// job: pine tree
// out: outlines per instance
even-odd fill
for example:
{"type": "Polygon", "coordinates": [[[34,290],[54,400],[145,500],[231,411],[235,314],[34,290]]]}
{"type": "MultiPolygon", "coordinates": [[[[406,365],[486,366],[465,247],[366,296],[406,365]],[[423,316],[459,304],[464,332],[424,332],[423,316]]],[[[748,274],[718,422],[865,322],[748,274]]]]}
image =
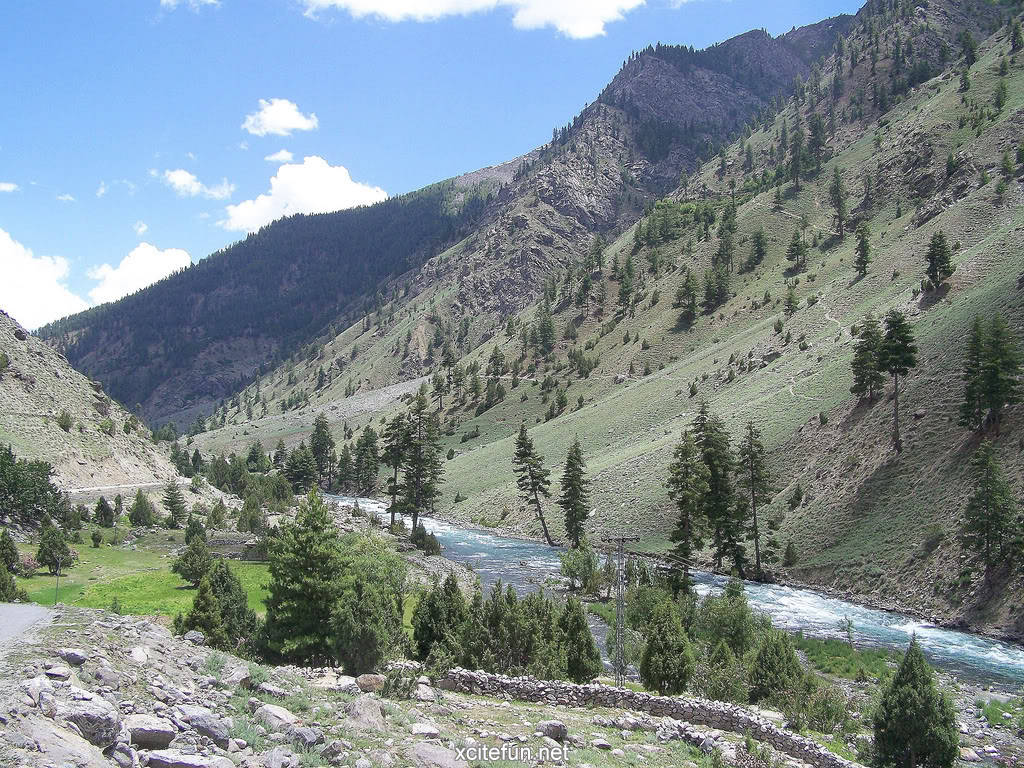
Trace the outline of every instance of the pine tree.
{"type": "Polygon", "coordinates": [[[550,471],[543,466],[544,457],[536,452],[533,441],[527,434],[525,419],[520,425],[520,429],[517,437],[513,459],[513,468],[517,478],[517,487],[526,502],[533,505],[547,542],[551,547],[556,545],[549,532],[543,512],[541,497],[548,498],[550,494],[550,471]]]}
{"type": "Polygon", "coordinates": [[[964,397],[960,407],[960,423],[972,429],[980,431],[984,425],[987,408],[985,397],[984,362],[985,364],[986,342],[981,317],[975,316],[968,339],[963,369],[964,397]]]}
{"type": "Polygon", "coordinates": [[[172,564],[171,571],[179,576],[193,586],[197,586],[202,579],[210,570],[213,564],[213,560],[208,549],[205,538],[195,537],[188,545],[183,553],[172,564]]]}
{"type": "Polygon", "coordinates": [[[753,662],[750,673],[751,688],[750,693],[751,702],[756,703],[767,699],[782,700],[786,693],[791,690],[802,674],[801,666],[788,635],[775,629],[769,631],[762,641],[753,662]]]}
{"type": "Polygon", "coordinates": [[[183,496],[179,487],[174,481],[168,483],[165,487],[162,499],[164,506],[168,513],[168,518],[166,522],[168,528],[176,529],[181,527],[186,518],[187,512],[183,496]]]}
{"type": "Polygon", "coordinates": [[[800,180],[803,169],[803,154],[804,134],[802,126],[798,117],[793,129],[791,145],[791,155],[789,167],[790,178],[793,182],[797,192],[800,192],[800,180]]]}
{"type": "Polygon", "coordinates": [[[201,632],[204,636],[205,643],[213,648],[226,649],[232,647],[224,625],[220,604],[215,595],[208,579],[204,576],[199,582],[197,592],[190,610],[181,622],[175,621],[175,629],[182,633],[193,630],[201,632]]]}
{"type": "Polygon", "coordinates": [[[201,519],[190,514],[188,518],[188,522],[185,531],[184,539],[187,546],[194,540],[198,538],[206,542],[207,540],[207,534],[205,528],[201,519]]]}
{"type": "Polygon", "coordinates": [[[762,263],[767,254],[767,239],[763,228],[755,232],[752,238],[752,246],[751,253],[746,266],[747,270],[751,270],[762,263]]]}
{"type": "Polygon", "coordinates": [[[325,619],[331,616],[340,594],[338,579],[344,567],[337,530],[330,517],[327,504],[315,487],[300,504],[294,522],[285,524],[278,538],[271,540],[269,555],[269,594],[265,602],[267,607],[265,630],[267,648],[274,655],[290,663],[324,664],[334,661],[335,653],[330,625],[325,619]]]}
{"type": "Polygon", "coordinates": [[[273,455],[273,463],[275,468],[279,469],[283,468],[288,456],[287,450],[285,445],[283,439],[279,439],[273,455]]]}
{"type": "Polygon", "coordinates": [[[679,306],[682,310],[680,318],[684,326],[688,328],[693,324],[697,316],[697,282],[693,274],[692,270],[688,268],[680,288],[679,302],[679,306]]]}
{"type": "Polygon", "coordinates": [[[855,265],[858,273],[863,276],[867,274],[871,260],[870,231],[869,227],[866,221],[861,221],[858,225],[856,231],[857,240],[855,265]]]}
{"type": "Polygon", "coordinates": [[[312,450],[303,442],[291,452],[285,465],[284,474],[291,484],[295,493],[306,493],[317,484],[319,472],[318,466],[312,450]]]}
{"type": "Polygon", "coordinates": [[[845,235],[845,227],[847,215],[847,192],[843,183],[841,171],[837,165],[834,169],[833,179],[830,188],[830,200],[832,205],[835,210],[835,216],[838,226],[838,232],[841,240],[845,235]]]}
{"type": "Polygon", "coordinates": [[[943,231],[937,231],[932,235],[926,255],[927,267],[926,272],[932,284],[937,287],[949,276],[954,272],[950,259],[950,249],[943,231]]]}
{"type": "Polygon", "coordinates": [[[797,297],[794,284],[790,282],[787,286],[784,308],[787,316],[792,316],[797,310],[799,305],[799,301],[797,297]]]}
{"type": "Polygon", "coordinates": [[[343,445],[337,464],[337,485],[339,489],[344,492],[351,490],[353,483],[353,459],[351,446],[347,443],[343,445]]]}
{"type": "Polygon", "coordinates": [[[586,615],[579,600],[571,596],[567,600],[558,621],[558,628],[561,634],[560,643],[563,647],[566,660],[566,671],[569,679],[578,683],[586,683],[591,681],[603,670],[601,656],[588,623],[586,615]]]}
{"type": "Polygon", "coordinates": [[[878,764],[901,768],[952,768],[959,755],[959,742],[954,707],[945,694],[937,690],[932,672],[914,637],[894,676],[885,688],[873,718],[874,741],[878,764]]]}
{"type": "MultiPolygon", "coordinates": [[[[711,527],[716,568],[721,568],[726,553],[735,556],[738,552],[730,545],[742,537],[737,527],[734,493],[732,483],[734,459],[730,445],[730,436],[720,416],[710,413],[706,401],[702,401],[694,423],[696,443],[702,459],[708,470],[708,492],[705,497],[703,506],[711,527]]],[[[741,568],[742,564],[737,562],[735,566],[741,568]]]]}
{"type": "Polygon", "coordinates": [[[906,377],[911,369],[916,367],[917,361],[916,355],[917,351],[912,330],[903,313],[892,309],[887,315],[885,321],[885,333],[879,349],[879,368],[893,377],[894,387],[894,426],[893,439],[894,449],[899,453],[902,449],[899,425],[899,393],[900,377],[906,377]]]}
{"type": "Polygon", "coordinates": [[[641,680],[645,686],[663,696],[679,694],[684,690],[692,677],[695,666],[693,651],[673,603],[664,600],[654,608],[647,630],[647,639],[639,670],[641,680]]]}
{"type": "Polygon", "coordinates": [[[585,464],[579,439],[576,437],[568,452],[561,482],[561,494],[557,502],[564,512],[566,533],[572,547],[579,547],[584,534],[584,527],[589,511],[589,481],[585,476],[585,464]]]}
{"type": "MultiPolygon", "coordinates": [[[[335,446],[335,441],[330,432],[329,423],[325,414],[321,413],[315,417],[309,447],[315,463],[317,480],[323,484],[327,469],[328,459],[335,446]]],[[[308,490],[308,485],[301,490],[308,490]]]]}
{"type": "Polygon", "coordinates": [[[1020,401],[1020,384],[1019,379],[1021,370],[1020,359],[1010,330],[1005,320],[999,315],[994,315],[991,321],[986,341],[982,374],[983,396],[998,437],[1004,409],[1020,401]]]}
{"type": "Polygon", "coordinates": [[[36,556],[38,563],[46,567],[51,574],[62,572],[71,565],[71,553],[63,532],[54,525],[50,524],[42,528],[39,545],[36,556]]]}
{"type": "Polygon", "coordinates": [[[737,475],[737,486],[749,496],[752,526],[751,530],[755,553],[755,572],[758,579],[764,579],[761,564],[761,544],[758,515],[758,509],[771,501],[773,494],[771,479],[767,465],[766,454],[760,431],[754,427],[752,421],[748,421],[745,433],[738,450],[737,475]]]}
{"type": "Polygon", "coordinates": [[[27,593],[24,589],[17,586],[13,573],[4,568],[0,568],[0,603],[17,602],[30,602],[27,593]]]}
{"type": "Polygon", "coordinates": [[[362,432],[356,442],[353,458],[353,474],[356,493],[362,495],[372,495],[376,490],[379,477],[379,471],[378,434],[368,424],[362,432]]]}
{"type": "Polygon", "coordinates": [[[674,459],[668,469],[668,495],[675,503],[678,514],[677,523],[671,535],[671,541],[675,543],[674,553],[683,563],[682,589],[690,590],[689,568],[694,552],[702,546],[707,523],[704,505],[709,492],[709,470],[702,460],[698,447],[689,431],[685,431],[680,442],[674,450],[674,459]]]}
{"type": "Polygon", "coordinates": [[[331,624],[334,634],[335,655],[339,659],[346,674],[357,675],[374,672],[382,667],[384,661],[395,654],[403,635],[401,616],[391,596],[381,586],[358,575],[350,589],[343,594],[331,619],[331,624]]]}
{"type": "Polygon", "coordinates": [[[436,414],[430,413],[424,384],[414,399],[408,415],[409,439],[406,446],[403,483],[401,489],[400,510],[412,514],[412,530],[416,531],[420,512],[430,512],[441,493],[440,487],[444,471],[440,449],[440,429],[436,414]]]}
{"type": "Polygon", "coordinates": [[[808,250],[808,245],[803,239],[798,227],[794,232],[786,253],[787,259],[794,264],[794,271],[803,271],[806,267],[806,261],[808,250]]]}
{"type": "Polygon", "coordinates": [[[985,583],[991,585],[993,569],[1004,560],[1006,547],[1012,535],[1015,522],[1016,501],[999,461],[992,443],[986,441],[981,444],[972,459],[971,466],[974,477],[974,491],[968,502],[961,530],[961,537],[966,547],[980,554],[985,567],[985,583]]]}
{"type": "Polygon", "coordinates": [[[132,505],[129,510],[129,521],[132,526],[143,527],[153,526],[155,519],[155,512],[152,504],[142,490],[138,489],[132,505]]]}
{"type": "Polygon", "coordinates": [[[392,470],[392,476],[389,481],[387,491],[391,498],[390,512],[391,516],[391,527],[395,526],[395,515],[398,510],[397,499],[399,491],[398,475],[405,459],[406,444],[409,438],[408,427],[404,414],[398,413],[386,424],[382,434],[384,446],[381,458],[386,466],[392,470]]]}
{"type": "Polygon", "coordinates": [[[19,561],[19,555],[13,539],[8,529],[5,526],[0,532],[0,569],[4,569],[12,573],[16,572],[19,561]]]}
{"type": "Polygon", "coordinates": [[[229,640],[229,646],[233,649],[246,642],[251,641],[259,625],[259,621],[254,611],[248,607],[248,596],[238,577],[229,565],[225,558],[216,558],[211,568],[204,578],[208,581],[219,605],[225,632],[229,640]]]}
{"type": "Polygon", "coordinates": [[[883,374],[879,357],[882,338],[879,323],[869,314],[862,323],[858,335],[858,341],[851,364],[855,381],[850,392],[860,397],[867,395],[869,404],[874,402],[876,392],[883,388],[883,374]]]}
{"type": "Polygon", "coordinates": [[[109,528],[114,526],[114,509],[104,496],[101,496],[97,502],[94,511],[94,518],[98,526],[109,528]]]}

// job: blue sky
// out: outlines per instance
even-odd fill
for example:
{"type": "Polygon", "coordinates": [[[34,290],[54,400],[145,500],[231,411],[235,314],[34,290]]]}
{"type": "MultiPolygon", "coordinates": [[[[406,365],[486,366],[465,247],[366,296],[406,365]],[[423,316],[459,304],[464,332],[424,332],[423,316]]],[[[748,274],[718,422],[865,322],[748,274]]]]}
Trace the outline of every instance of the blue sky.
{"type": "Polygon", "coordinates": [[[776,33],[859,7],[855,0],[645,0],[66,0],[60,3],[11,0],[5,4],[5,43],[0,52],[6,110],[0,135],[0,306],[29,327],[119,297],[245,236],[246,232],[289,212],[330,210],[373,201],[522,154],[549,139],[553,126],[564,124],[610,80],[630,51],[658,41],[703,47],[755,27],[776,33]]]}

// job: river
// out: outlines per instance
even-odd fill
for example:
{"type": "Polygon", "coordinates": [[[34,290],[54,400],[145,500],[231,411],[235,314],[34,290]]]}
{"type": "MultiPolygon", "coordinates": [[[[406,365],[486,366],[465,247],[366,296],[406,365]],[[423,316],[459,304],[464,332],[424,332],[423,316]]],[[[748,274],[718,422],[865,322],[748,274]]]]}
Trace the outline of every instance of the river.
{"type": "MultiPolygon", "coordinates": [[[[936,667],[975,683],[1017,688],[1024,682],[1024,648],[971,633],[941,628],[895,612],[873,609],[806,589],[780,585],[745,582],[746,593],[752,607],[770,616],[775,626],[793,632],[800,630],[812,637],[846,637],[839,631],[839,622],[845,617],[852,619],[854,644],[858,646],[904,650],[915,633],[926,658],[936,667]]],[[[464,528],[432,518],[420,518],[426,528],[437,537],[446,558],[470,566],[486,589],[499,580],[523,593],[558,581],[561,550],[536,542],[508,537],[481,530],[464,528]]],[[[723,589],[727,578],[704,572],[691,572],[697,592],[702,595],[723,589]]],[[[371,499],[359,499],[360,508],[384,517],[387,505],[371,499]]],[[[596,619],[591,623],[600,647],[604,650],[605,626],[596,619]]],[[[351,504],[354,500],[345,497],[331,497],[335,502],[351,504]]]]}

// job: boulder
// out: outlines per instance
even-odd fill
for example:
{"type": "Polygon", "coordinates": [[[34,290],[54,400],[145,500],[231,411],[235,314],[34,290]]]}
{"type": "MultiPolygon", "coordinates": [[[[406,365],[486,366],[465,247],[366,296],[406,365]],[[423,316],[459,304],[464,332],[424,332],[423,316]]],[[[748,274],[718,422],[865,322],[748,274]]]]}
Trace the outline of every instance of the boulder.
{"type": "Polygon", "coordinates": [[[568,735],[568,731],[567,727],[563,722],[556,720],[545,720],[537,723],[536,730],[545,736],[553,739],[559,742],[564,742],[568,735]]]}
{"type": "Polygon", "coordinates": [[[69,667],[62,665],[55,665],[44,671],[46,676],[51,679],[61,681],[66,681],[70,679],[72,673],[69,667]]]}
{"type": "Polygon", "coordinates": [[[183,635],[183,639],[187,642],[191,643],[194,645],[205,645],[205,637],[203,633],[197,630],[190,630],[183,635]]]}
{"type": "Polygon", "coordinates": [[[412,724],[411,729],[411,733],[415,736],[419,736],[429,738],[435,738],[439,736],[439,731],[437,727],[432,724],[424,722],[417,722],[412,724]]]}
{"type": "Polygon", "coordinates": [[[611,744],[606,740],[602,738],[596,738],[592,740],[591,745],[594,748],[604,750],[611,750],[611,744]]]}
{"type": "Polygon", "coordinates": [[[960,747],[960,759],[967,762],[979,762],[982,760],[975,750],[969,747],[960,747]]]}
{"type": "Polygon", "coordinates": [[[201,755],[188,754],[172,749],[166,749],[147,752],[148,762],[148,768],[235,768],[233,763],[229,758],[218,756],[209,757],[201,755]]]}
{"type": "Polygon", "coordinates": [[[121,728],[121,716],[116,707],[104,699],[77,688],[71,688],[71,699],[62,699],[57,702],[55,715],[58,720],[74,724],[89,742],[101,748],[105,748],[115,743],[121,728]]]}
{"type": "Polygon", "coordinates": [[[61,648],[55,654],[67,663],[73,666],[80,666],[86,662],[89,658],[89,654],[81,648],[61,648]]]}
{"type": "MultiPolygon", "coordinates": [[[[72,765],[78,768],[110,768],[110,763],[99,749],[74,732],[48,719],[33,714],[5,726],[3,732],[4,739],[17,746],[16,736],[25,744],[24,748],[33,752],[37,751],[44,755],[47,762],[53,765],[72,765]]],[[[29,761],[20,762],[15,751],[13,765],[32,765],[29,761]]]]}
{"type": "Polygon", "coordinates": [[[276,698],[283,699],[288,696],[288,692],[282,688],[269,682],[262,682],[257,686],[257,691],[276,698]]]}
{"type": "Polygon", "coordinates": [[[122,681],[121,675],[116,670],[109,666],[101,666],[96,670],[94,674],[97,682],[115,689],[120,688],[122,681]]]}
{"type": "Polygon", "coordinates": [[[167,747],[177,734],[177,729],[171,721],[155,716],[143,714],[130,714],[124,720],[124,726],[129,731],[131,743],[143,749],[163,749],[167,747]]]}
{"type": "Polygon", "coordinates": [[[285,708],[277,705],[269,704],[263,704],[254,713],[256,719],[264,725],[271,731],[284,732],[290,727],[297,724],[298,719],[295,715],[285,708]]]}
{"type": "Polygon", "coordinates": [[[456,752],[441,745],[421,742],[410,746],[405,753],[408,758],[417,768],[468,768],[468,762],[459,759],[456,752]]]}
{"type": "Polygon", "coordinates": [[[436,701],[436,695],[432,688],[428,685],[422,684],[417,684],[414,694],[414,698],[418,701],[423,702],[431,702],[436,701]]]}
{"type": "Polygon", "coordinates": [[[200,734],[209,738],[223,749],[227,748],[229,736],[230,724],[226,719],[220,717],[206,707],[191,705],[177,705],[175,711],[179,717],[187,723],[200,734]]]}
{"type": "Polygon", "coordinates": [[[374,698],[367,695],[362,695],[345,705],[345,710],[347,717],[347,722],[353,727],[362,730],[385,731],[384,715],[380,703],[374,698]]]}
{"type": "Polygon", "coordinates": [[[149,650],[144,646],[134,646],[130,653],[130,658],[135,662],[141,664],[148,662],[149,658],[149,650]]]}
{"type": "Polygon", "coordinates": [[[376,692],[382,689],[386,681],[385,676],[378,674],[367,673],[357,677],[355,682],[361,691],[366,692],[376,692]]]}
{"type": "Polygon", "coordinates": [[[297,726],[287,730],[287,735],[293,743],[299,744],[308,750],[314,746],[324,741],[324,734],[319,729],[307,726],[297,726]]]}
{"type": "Polygon", "coordinates": [[[54,689],[52,684],[46,676],[42,675],[23,681],[21,686],[33,701],[34,705],[39,706],[40,697],[43,692],[52,693],[54,689]]]}
{"type": "Polygon", "coordinates": [[[278,745],[262,755],[262,764],[268,768],[297,768],[300,764],[300,760],[291,750],[284,746],[278,745]]]}

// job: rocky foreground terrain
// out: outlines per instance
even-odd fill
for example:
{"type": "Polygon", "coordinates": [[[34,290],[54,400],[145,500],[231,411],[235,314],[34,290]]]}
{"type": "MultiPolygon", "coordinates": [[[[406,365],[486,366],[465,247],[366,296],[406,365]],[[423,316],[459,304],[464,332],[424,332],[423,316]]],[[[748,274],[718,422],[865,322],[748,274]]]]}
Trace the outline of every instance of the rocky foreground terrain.
{"type": "MultiPolygon", "coordinates": [[[[553,685],[460,671],[433,682],[411,662],[396,665],[386,674],[350,678],[331,670],[262,667],[205,647],[197,632],[179,638],[151,620],[83,609],[60,608],[24,635],[0,647],[0,765],[25,767],[284,768],[319,766],[454,768],[500,759],[509,764],[636,765],[697,767],[717,762],[716,752],[733,765],[856,766],[816,745],[799,760],[790,755],[793,744],[812,743],[785,730],[778,715],[696,700],[666,699],[600,686],[553,685]],[[742,734],[656,715],[659,710],[691,711],[701,718],[748,724],[744,729],[765,740],[752,748],[742,734]],[[602,706],[601,702],[644,700],[646,712],[602,706]],[[597,706],[571,706],[590,701],[597,706]]],[[[963,748],[964,759],[996,758],[1000,751],[963,748]]],[[[962,732],[976,727],[962,722],[962,732]]]]}

